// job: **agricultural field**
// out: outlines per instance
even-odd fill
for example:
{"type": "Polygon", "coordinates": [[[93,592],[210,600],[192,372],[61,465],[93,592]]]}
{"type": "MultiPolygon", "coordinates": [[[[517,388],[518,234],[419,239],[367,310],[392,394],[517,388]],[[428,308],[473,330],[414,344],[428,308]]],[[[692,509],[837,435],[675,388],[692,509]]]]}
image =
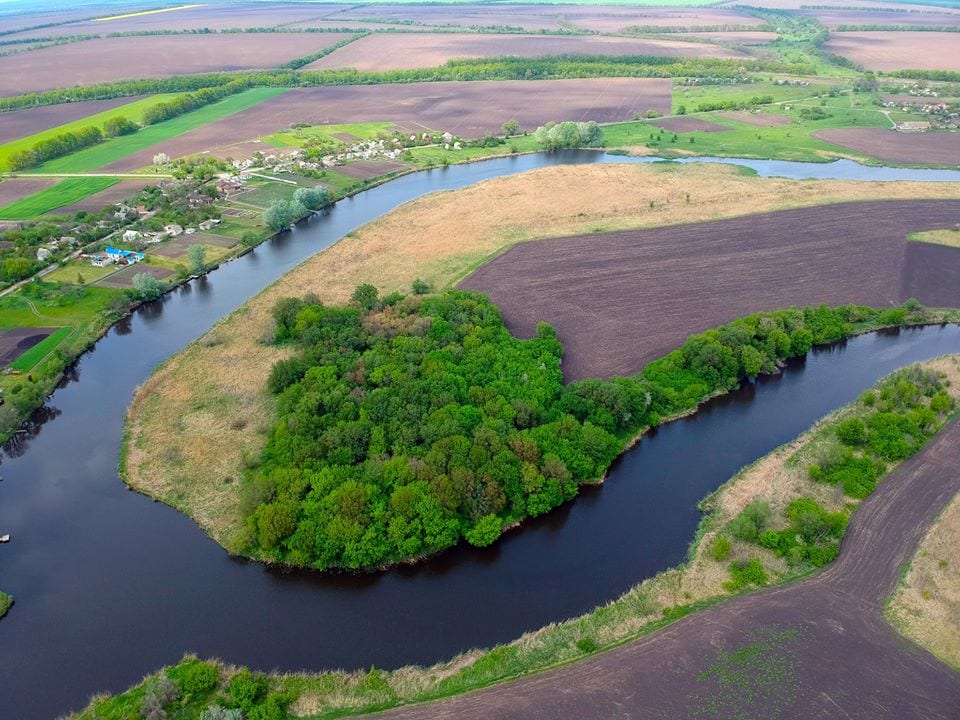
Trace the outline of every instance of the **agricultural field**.
{"type": "Polygon", "coordinates": [[[30,178],[19,177],[15,178],[6,178],[0,181],[0,209],[8,206],[54,185],[58,182],[58,178],[30,178]]]}
{"type": "Polygon", "coordinates": [[[812,134],[816,138],[851,150],[858,153],[866,154],[885,162],[897,164],[921,164],[960,165],[960,133],[939,132],[911,133],[896,132],[881,128],[847,128],[821,130],[812,134]]]}
{"type": "MultiPolygon", "coordinates": [[[[152,157],[156,152],[167,151],[167,146],[175,146],[176,139],[194,129],[209,126],[223,118],[228,118],[285,92],[284,88],[254,88],[165,121],[144,128],[132,134],[113,138],[75,153],[51,160],[31,170],[32,172],[51,173],[79,173],[97,170],[120,172],[129,172],[152,164],[152,157]],[[135,163],[130,163],[130,158],[138,158],[135,163]],[[145,148],[150,149],[143,154],[145,148]]],[[[177,155],[168,151],[173,158],[177,155]]]]}
{"type": "Polygon", "coordinates": [[[158,183],[147,175],[142,180],[129,178],[120,179],[109,187],[79,200],[54,208],[50,212],[58,214],[72,214],[80,210],[95,214],[105,207],[120,203],[132,197],[146,186],[158,183]]]}
{"type": "Polygon", "coordinates": [[[832,34],[822,49],[846,58],[869,70],[880,71],[890,71],[906,69],[960,71],[960,53],[950,50],[957,49],[960,39],[955,32],[903,32],[875,31],[871,32],[845,32],[832,34]]]}
{"type": "Polygon", "coordinates": [[[53,185],[0,208],[0,220],[19,220],[30,219],[64,206],[76,203],[117,183],[119,179],[111,177],[77,177],[64,179],[53,185]]]}
{"type": "MultiPolygon", "coordinates": [[[[110,109],[82,117],[70,122],[53,126],[40,132],[32,132],[3,143],[0,147],[0,167],[6,167],[9,157],[14,153],[28,149],[37,143],[51,138],[61,133],[72,132],[88,127],[94,126],[101,128],[106,121],[117,116],[122,116],[135,123],[141,123],[144,111],[160,103],[165,102],[177,96],[174,94],[158,94],[130,102],[112,106],[110,109]]],[[[31,113],[31,109],[12,113],[0,114],[0,123],[8,115],[18,115],[22,112],[31,113]]]]}
{"type": "Polygon", "coordinates": [[[900,10],[896,11],[877,7],[860,9],[840,9],[822,8],[814,10],[803,10],[802,14],[813,16],[821,23],[832,30],[843,25],[881,25],[904,26],[960,26],[960,13],[938,12],[939,8],[924,10],[915,9],[911,11],[900,10]]]}
{"type": "Polygon", "coordinates": [[[102,168],[108,172],[127,172],[150,165],[153,154],[161,150],[174,157],[199,153],[214,147],[228,148],[261,135],[268,136],[299,122],[317,126],[355,123],[362,117],[365,122],[414,123],[423,128],[450,132],[469,139],[500,132],[503,122],[515,118],[528,131],[550,120],[594,120],[598,122],[622,121],[651,109],[663,115],[671,111],[671,82],[663,79],[606,78],[585,80],[440,82],[416,84],[340,86],[315,88],[296,88],[248,109],[127,156],[102,168]]]}
{"type": "Polygon", "coordinates": [[[0,57],[0,95],[6,96],[41,90],[135,78],[156,78],[184,74],[270,68],[300,57],[308,56],[350,36],[333,33],[279,33],[245,34],[209,34],[104,38],[53,46],[25,53],[0,57]]]}
{"type": "Polygon", "coordinates": [[[362,71],[380,71],[439,66],[454,58],[495,57],[507,56],[530,57],[570,54],[609,56],[630,55],[731,58],[746,57],[744,53],[705,43],[690,43],[672,40],[644,40],[602,36],[568,37],[546,36],[430,34],[398,33],[394,34],[372,34],[353,42],[314,62],[307,69],[351,68],[362,71]]]}
{"type": "Polygon", "coordinates": [[[960,288],[948,280],[960,270],[960,254],[927,253],[923,244],[906,242],[908,233],[950,226],[960,211],[960,201],[865,202],[775,213],[674,228],[580,236],[519,245],[489,262],[461,283],[461,287],[485,292],[501,308],[510,329],[524,338],[532,335],[537,322],[551,322],[565,342],[564,372],[569,379],[638,373],[646,363],[680,345],[688,332],[701,331],[754,311],[819,303],[888,306],[914,297],[935,308],[960,306],[960,288]],[[940,264],[953,258],[951,272],[940,264]]]}
{"type": "MultiPolygon", "coordinates": [[[[139,98],[121,97],[104,100],[96,100],[73,102],[0,113],[0,143],[6,144],[24,137],[45,132],[53,128],[70,125],[87,118],[101,114],[107,117],[114,117],[109,111],[136,102],[139,98]]],[[[79,126],[83,126],[82,121],[79,126]]]]}

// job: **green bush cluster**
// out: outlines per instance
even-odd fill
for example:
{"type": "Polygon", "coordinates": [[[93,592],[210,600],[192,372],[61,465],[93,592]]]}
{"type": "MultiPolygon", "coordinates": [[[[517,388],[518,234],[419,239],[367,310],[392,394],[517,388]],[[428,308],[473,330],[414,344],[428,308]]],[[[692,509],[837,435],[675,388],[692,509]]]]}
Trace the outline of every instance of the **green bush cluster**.
{"type": "Polygon", "coordinates": [[[99,127],[89,126],[73,131],[61,133],[51,138],[39,141],[29,148],[12,153],[8,159],[9,170],[20,170],[40,164],[48,160],[72,153],[100,142],[104,138],[104,133],[99,127]]]}
{"type": "Polygon", "coordinates": [[[787,506],[785,514],[789,524],[784,530],[766,530],[759,539],[759,544],[774,551],[794,566],[808,564],[816,567],[820,567],[832,561],[839,552],[839,542],[845,531],[848,518],[847,512],[838,512],[830,513],[812,499],[799,497],[787,506]]]}
{"type": "Polygon", "coordinates": [[[239,549],[294,564],[321,568],[365,568],[431,553],[451,546],[463,538],[480,547],[494,542],[504,526],[548,511],[577,495],[579,484],[600,477],[631,436],[738,384],[745,377],[774,369],[783,358],[806,353],[813,344],[835,341],[852,331],[851,318],[876,317],[878,312],[865,308],[805,308],[753,315],[690,338],[681,347],[632,377],[562,383],[562,348],[550,326],[541,325],[531,340],[512,338],[495,306],[480,294],[453,291],[431,296],[379,296],[375,287],[359,286],[348,307],[325,307],[315,297],[282,299],[274,309],[277,342],[295,344],[301,352],[274,365],[267,386],[277,397],[277,421],[259,467],[245,483],[244,500],[247,533],[239,549]]]}
{"type": "Polygon", "coordinates": [[[723,587],[730,592],[736,592],[750,586],[763,587],[768,583],[768,577],[759,558],[751,558],[745,561],[735,561],[729,566],[730,580],[723,583],[723,587]]]}
{"type": "Polygon", "coordinates": [[[146,109],[143,114],[143,125],[151,125],[164,121],[218,101],[251,87],[251,81],[241,78],[217,86],[201,88],[194,92],[188,93],[154,105],[146,109]]]}

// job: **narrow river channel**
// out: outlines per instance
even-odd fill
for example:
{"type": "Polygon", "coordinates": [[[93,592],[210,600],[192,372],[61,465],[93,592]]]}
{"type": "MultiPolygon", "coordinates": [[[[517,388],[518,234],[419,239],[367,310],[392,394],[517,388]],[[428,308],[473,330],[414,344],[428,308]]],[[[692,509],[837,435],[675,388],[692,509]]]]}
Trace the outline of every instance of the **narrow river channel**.
{"type": "MultiPolygon", "coordinates": [[[[587,490],[573,503],[510,534],[495,547],[481,551],[460,548],[421,566],[361,577],[279,572],[230,558],[183,514],[127,490],[115,473],[125,410],[136,388],[156,366],[292,267],[357,227],[424,193],[460,187],[490,178],[554,164],[631,161],[594,152],[512,157],[409,175],[346,200],[239,259],[143,308],[116,326],[77,364],[26,432],[5,447],[0,470],[0,530],[14,539],[0,550],[0,588],[14,595],[18,603],[0,623],[0,718],[51,718],[81,706],[97,691],[118,691],[188,651],[266,670],[348,668],[434,662],[471,647],[504,641],[549,622],[579,614],[618,595],[637,581],[682,560],[699,518],[696,502],[746,464],[796,435],[822,415],[851,399],[885,373],[912,362],[960,350],[960,327],[950,326],[869,335],[814,353],[776,377],[763,379],[713,403],[694,416],[660,429],[619,460],[604,487],[587,490]]],[[[895,170],[904,179],[960,180],[960,172],[895,170]]],[[[762,173],[806,177],[810,166],[769,168],[756,162],[743,162],[762,173]]],[[[840,177],[869,179],[873,169],[832,164],[840,177]]]]}

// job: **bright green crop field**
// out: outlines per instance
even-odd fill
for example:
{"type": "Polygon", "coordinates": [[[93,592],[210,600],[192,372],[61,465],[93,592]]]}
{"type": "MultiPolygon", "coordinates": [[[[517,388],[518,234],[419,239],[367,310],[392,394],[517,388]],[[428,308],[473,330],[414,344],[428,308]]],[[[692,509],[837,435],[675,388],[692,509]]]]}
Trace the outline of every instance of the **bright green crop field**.
{"type": "Polygon", "coordinates": [[[122,116],[134,122],[141,122],[145,110],[178,95],[174,93],[163,94],[154,95],[99,113],[95,114],[27,136],[14,140],[0,146],[0,167],[6,167],[8,159],[13,153],[29,149],[35,144],[60,134],[91,126],[102,127],[107,120],[114,117],[122,116]]]}
{"type": "Polygon", "coordinates": [[[287,88],[254,88],[226,98],[220,101],[160,123],[146,127],[132,134],[115,138],[72,154],[52,160],[32,170],[35,172],[48,173],[78,173],[92,171],[119,160],[129,155],[178,136],[196,128],[230,116],[284,92],[287,88]]]}
{"type": "Polygon", "coordinates": [[[22,220],[31,219],[62,206],[72,204],[109,187],[118,182],[120,178],[96,176],[97,177],[86,177],[66,178],[57,184],[21,199],[0,209],[0,220],[22,220]]]}

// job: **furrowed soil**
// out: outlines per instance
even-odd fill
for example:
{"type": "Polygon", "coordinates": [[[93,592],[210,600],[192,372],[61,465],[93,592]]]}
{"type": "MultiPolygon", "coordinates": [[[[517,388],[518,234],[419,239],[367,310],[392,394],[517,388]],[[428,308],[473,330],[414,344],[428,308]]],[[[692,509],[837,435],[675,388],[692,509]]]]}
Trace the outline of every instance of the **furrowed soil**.
{"type": "Polygon", "coordinates": [[[833,33],[823,47],[825,51],[845,57],[869,70],[890,71],[902,69],[925,70],[945,70],[960,71],[960,39],[953,32],[922,32],[882,31],[878,32],[855,32],[833,33]]]}
{"type": "MultiPolygon", "coordinates": [[[[154,154],[161,150],[173,158],[238,144],[304,122],[314,125],[347,124],[362,118],[367,122],[415,123],[424,130],[448,131],[461,137],[472,138],[499,132],[504,121],[516,118],[524,129],[532,130],[550,120],[594,120],[601,123],[628,120],[651,109],[661,114],[669,113],[671,106],[671,81],[667,79],[609,78],[611,79],[442,82],[302,88],[293,89],[255,106],[128,156],[105,167],[104,171],[129,171],[150,165],[154,154]]],[[[264,153],[273,149],[263,145],[264,153]]]]}
{"type": "Polygon", "coordinates": [[[960,165],[960,132],[929,132],[907,133],[877,128],[846,128],[817,131],[813,136],[825,141],[866,154],[884,162],[900,164],[960,165]]]}
{"type": "Polygon", "coordinates": [[[478,269],[460,286],[486,293],[501,308],[506,324],[515,335],[530,337],[539,321],[554,324],[565,347],[564,370],[567,379],[632,374],[679,345],[692,332],[706,330],[752,312],[804,305],[853,303],[880,307],[899,304],[912,296],[932,307],[960,307],[960,250],[906,241],[912,231],[945,227],[960,214],[960,201],[851,202],[814,209],[797,209],[706,223],[565,238],[518,245],[478,269]]]}
{"type": "Polygon", "coordinates": [[[11,96],[28,92],[136,78],[168,77],[173,75],[236,70],[270,68],[299,57],[307,56],[350,36],[346,34],[326,33],[234,33],[230,34],[203,34],[142,36],[103,38],[53,46],[30,52],[0,57],[0,96],[11,96]]]}
{"type": "Polygon", "coordinates": [[[307,66],[307,69],[351,68],[362,71],[380,71],[440,66],[455,58],[480,58],[510,56],[529,57],[570,54],[609,56],[634,55],[685,57],[733,58],[747,57],[745,53],[706,43],[695,43],[672,40],[637,40],[629,38],[601,36],[574,36],[570,37],[475,34],[414,34],[408,33],[386,34],[380,33],[367,36],[343,47],[307,66]]]}
{"type": "Polygon", "coordinates": [[[558,718],[608,717],[656,719],[729,717],[763,717],[784,720],[845,717],[865,720],[917,718],[949,720],[960,706],[960,674],[908,643],[883,619],[883,600],[897,584],[901,564],[912,554],[930,521],[960,488],[960,423],[953,422],[921,452],[895,469],[853,515],[838,558],[824,570],[803,581],[736,598],[691,615],[659,631],[577,663],[465,695],[378,715],[400,720],[441,719],[558,718]]]}
{"type": "MultiPolygon", "coordinates": [[[[344,303],[358,284],[375,281],[382,292],[407,291],[413,279],[421,277],[437,289],[451,286],[493,255],[514,243],[599,230],[660,226],[740,216],[750,213],[861,199],[936,197],[960,199],[960,189],[947,184],[826,182],[803,182],[749,177],[728,166],[599,165],[551,168],[493,180],[453,192],[431,194],[401,207],[305,262],[215,326],[208,334],[169,360],[138,390],[129,413],[125,480],[135,488],[185,511],[220,542],[229,545],[231,530],[239,519],[235,488],[223,480],[243,476],[245,459],[259,455],[273,420],[273,400],[264,390],[271,365],[288,351],[262,342],[272,334],[271,309],[278,298],[316,292],[326,303],[344,303]]],[[[679,339],[703,326],[700,307],[661,319],[649,310],[651,326],[670,325],[679,339]]],[[[815,275],[822,269],[814,257],[794,268],[794,274],[815,275]]],[[[634,354],[645,352],[638,344],[621,343],[625,363],[635,364],[634,354]]],[[[761,266],[779,256],[753,256],[753,262],[761,266]]],[[[832,237],[833,244],[845,245],[844,234],[832,237]]],[[[707,272],[695,278],[698,284],[709,281],[707,272]]],[[[637,306],[630,313],[640,315],[646,309],[637,306]]],[[[780,235],[781,244],[794,239],[780,235]]]]}

